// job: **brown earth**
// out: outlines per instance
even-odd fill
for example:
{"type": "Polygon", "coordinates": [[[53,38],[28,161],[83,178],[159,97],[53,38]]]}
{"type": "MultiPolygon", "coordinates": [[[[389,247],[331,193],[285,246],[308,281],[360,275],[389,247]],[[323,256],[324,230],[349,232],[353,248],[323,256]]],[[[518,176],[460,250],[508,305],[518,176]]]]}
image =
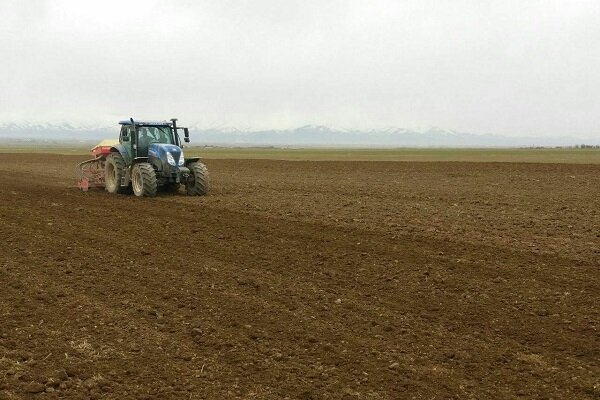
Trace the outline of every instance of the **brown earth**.
{"type": "Polygon", "coordinates": [[[0,399],[38,398],[177,399],[515,399],[600,399],[600,165],[477,163],[305,162],[246,160],[208,160],[213,190],[208,197],[187,197],[183,194],[144,199],[95,191],[82,193],[74,188],[73,168],[81,156],[0,154],[0,399]]]}

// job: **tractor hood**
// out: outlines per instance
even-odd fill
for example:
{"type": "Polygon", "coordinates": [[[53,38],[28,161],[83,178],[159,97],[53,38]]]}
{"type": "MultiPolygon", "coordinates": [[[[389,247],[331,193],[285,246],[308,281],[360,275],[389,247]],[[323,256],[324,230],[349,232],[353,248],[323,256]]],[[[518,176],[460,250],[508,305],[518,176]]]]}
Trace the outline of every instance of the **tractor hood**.
{"type": "Polygon", "coordinates": [[[182,155],[182,149],[176,145],[159,143],[151,143],[148,150],[148,154],[149,158],[154,157],[164,162],[168,162],[168,153],[170,153],[173,158],[175,163],[180,165],[184,164],[179,160],[182,155]]]}

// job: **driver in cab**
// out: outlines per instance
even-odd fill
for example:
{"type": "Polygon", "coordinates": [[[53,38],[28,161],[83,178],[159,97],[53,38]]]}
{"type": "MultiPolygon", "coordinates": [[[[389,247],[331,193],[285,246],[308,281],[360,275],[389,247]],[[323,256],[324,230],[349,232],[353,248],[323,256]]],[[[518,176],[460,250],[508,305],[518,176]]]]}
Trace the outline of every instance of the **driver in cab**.
{"type": "Polygon", "coordinates": [[[142,127],[138,129],[138,142],[139,148],[143,153],[147,153],[149,148],[149,146],[155,139],[150,133],[147,127],[142,127]]]}

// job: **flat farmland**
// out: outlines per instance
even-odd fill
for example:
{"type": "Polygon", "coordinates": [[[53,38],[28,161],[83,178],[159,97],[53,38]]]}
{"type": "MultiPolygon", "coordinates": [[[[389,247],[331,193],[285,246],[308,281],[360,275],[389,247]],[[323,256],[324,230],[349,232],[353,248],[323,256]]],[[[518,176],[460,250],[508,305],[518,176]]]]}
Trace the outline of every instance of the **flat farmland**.
{"type": "Polygon", "coordinates": [[[211,193],[205,197],[188,197],[183,193],[144,199],[92,190],[84,194],[75,188],[75,168],[85,155],[4,153],[0,157],[0,399],[42,398],[171,399],[597,399],[600,394],[600,164],[568,163],[368,161],[295,161],[212,157],[206,160],[211,176],[211,193]]]}

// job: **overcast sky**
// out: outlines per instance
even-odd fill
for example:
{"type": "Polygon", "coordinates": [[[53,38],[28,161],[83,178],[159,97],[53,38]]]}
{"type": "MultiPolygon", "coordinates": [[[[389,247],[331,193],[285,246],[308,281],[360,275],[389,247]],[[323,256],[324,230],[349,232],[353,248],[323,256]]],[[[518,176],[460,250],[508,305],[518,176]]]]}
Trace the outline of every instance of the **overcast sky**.
{"type": "Polygon", "coordinates": [[[344,128],[419,127],[437,126],[466,132],[548,136],[577,134],[600,138],[600,0],[500,0],[496,1],[474,0],[360,0],[146,1],[0,0],[0,77],[0,122],[39,121],[112,124],[122,117],[165,119],[175,116],[187,124],[249,128],[288,128],[308,124],[321,124],[344,128]]]}

